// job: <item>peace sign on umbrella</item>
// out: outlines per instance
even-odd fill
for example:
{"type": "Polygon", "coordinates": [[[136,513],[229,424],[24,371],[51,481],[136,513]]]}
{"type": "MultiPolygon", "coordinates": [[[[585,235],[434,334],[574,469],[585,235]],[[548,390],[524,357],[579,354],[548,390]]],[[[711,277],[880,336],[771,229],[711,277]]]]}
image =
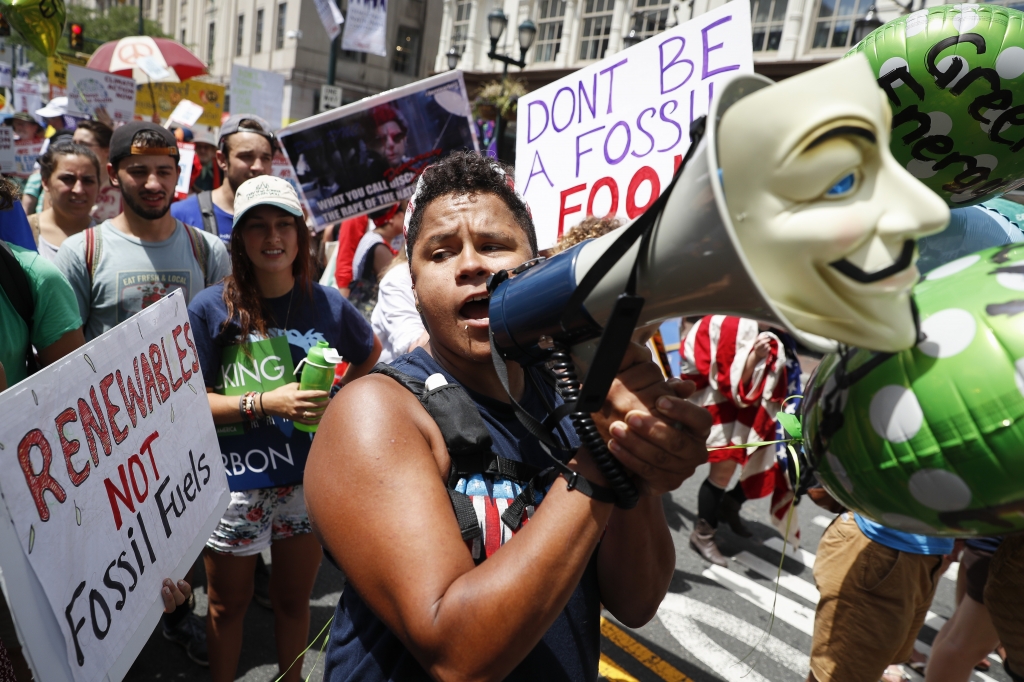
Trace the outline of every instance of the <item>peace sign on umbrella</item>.
{"type": "Polygon", "coordinates": [[[144,36],[131,36],[115,41],[108,42],[99,47],[88,61],[87,67],[98,70],[134,78],[137,83],[181,82],[196,76],[208,74],[206,66],[202,61],[180,43],[169,39],[144,36]]]}

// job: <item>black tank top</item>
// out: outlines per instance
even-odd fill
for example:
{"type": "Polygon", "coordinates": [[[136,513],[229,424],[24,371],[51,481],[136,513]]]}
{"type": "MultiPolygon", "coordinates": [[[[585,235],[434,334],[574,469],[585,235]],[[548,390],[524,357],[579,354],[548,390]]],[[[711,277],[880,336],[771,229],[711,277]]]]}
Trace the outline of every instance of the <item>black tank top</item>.
{"type": "MultiPolygon", "coordinates": [[[[430,677],[400,641],[371,611],[352,586],[347,586],[337,607],[326,654],[325,681],[358,680],[372,682],[428,681],[430,677]]],[[[528,681],[542,680],[583,682],[597,680],[600,651],[600,601],[595,552],[565,608],[537,645],[506,679],[528,681]]],[[[539,442],[520,424],[510,405],[467,390],[489,429],[495,454],[544,468],[550,460],[541,448],[539,442]]],[[[458,383],[421,348],[399,358],[391,364],[397,369],[421,381],[436,373],[443,374],[449,383],[458,383]]],[[[521,403],[525,409],[541,419],[546,415],[545,403],[539,392],[543,391],[548,402],[555,405],[562,403],[552,388],[535,376],[533,381],[527,381],[527,390],[521,403]]],[[[571,451],[579,447],[579,441],[567,417],[560,430],[566,435],[571,451]]]]}

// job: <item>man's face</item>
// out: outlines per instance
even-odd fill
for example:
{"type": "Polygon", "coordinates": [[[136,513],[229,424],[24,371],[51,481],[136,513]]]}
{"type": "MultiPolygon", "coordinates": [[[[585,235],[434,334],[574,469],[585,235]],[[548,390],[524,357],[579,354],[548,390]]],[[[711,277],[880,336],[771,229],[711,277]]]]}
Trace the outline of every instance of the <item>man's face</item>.
{"type": "Polygon", "coordinates": [[[420,230],[410,261],[414,292],[431,336],[431,346],[442,354],[455,355],[476,362],[490,362],[488,299],[486,282],[489,275],[499,270],[513,268],[532,257],[527,236],[503,201],[493,194],[447,195],[434,200],[424,210],[420,230]]]}
{"type": "Polygon", "coordinates": [[[396,121],[389,121],[377,127],[376,143],[379,150],[390,166],[394,167],[399,165],[405,155],[406,134],[396,121]]]}
{"type": "Polygon", "coordinates": [[[116,172],[112,164],[108,164],[111,183],[120,188],[125,207],[146,220],[156,220],[163,217],[168,211],[173,198],[179,172],[179,167],[174,157],[162,155],[134,155],[122,159],[116,172]]]}
{"type": "Polygon", "coordinates": [[[219,149],[217,153],[217,160],[225,175],[232,192],[236,192],[238,188],[247,180],[256,177],[269,174],[271,170],[273,153],[270,141],[261,135],[247,132],[239,132],[231,135],[226,139],[225,144],[228,151],[227,159],[219,149]]]}
{"type": "Polygon", "coordinates": [[[889,151],[890,109],[864,58],[853,57],[758,91],[734,103],[722,116],[717,139],[725,200],[738,238],[757,279],[775,305],[800,330],[853,345],[884,351],[897,351],[913,346],[916,336],[908,293],[917,279],[915,240],[945,227],[950,214],[944,202],[898,164],[889,151]]]}

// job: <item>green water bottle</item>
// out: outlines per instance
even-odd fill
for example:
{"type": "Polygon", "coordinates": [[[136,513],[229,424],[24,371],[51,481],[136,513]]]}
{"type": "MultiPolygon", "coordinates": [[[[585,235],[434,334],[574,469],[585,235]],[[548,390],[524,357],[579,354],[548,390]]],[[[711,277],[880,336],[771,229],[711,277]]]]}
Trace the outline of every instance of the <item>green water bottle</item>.
{"type": "MultiPolygon", "coordinates": [[[[330,348],[326,341],[320,341],[315,346],[310,348],[305,359],[300,362],[296,372],[301,368],[300,390],[319,390],[329,392],[333,384],[336,365],[343,360],[334,348],[330,348]]],[[[319,425],[310,425],[294,422],[294,427],[305,432],[316,432],[319,425]]]]}

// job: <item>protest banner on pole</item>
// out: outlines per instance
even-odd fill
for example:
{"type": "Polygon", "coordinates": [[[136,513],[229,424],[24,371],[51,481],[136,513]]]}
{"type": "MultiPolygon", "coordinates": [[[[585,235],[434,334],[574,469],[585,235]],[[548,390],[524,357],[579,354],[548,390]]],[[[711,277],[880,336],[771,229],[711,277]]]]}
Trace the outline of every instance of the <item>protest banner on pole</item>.
{"type": "Polygon", "coordinates": [[[626,220],[639,216],[669,183],[689,144],[689,124],[707,111],[718,84],[738,73],[753,73],[749,0],[735,0],[521,97],[518,102],[516,164],[516,184],[531,206],[540,249],[553,246],[564,231],[588,216],[618,216],[626,220]]]}
{"type": "Polygon", "coordinates": [[[115,123],[126,123],[134,120],[136,88],[134,78],[127,77],[69,64],[67,70],[68,111],[71,115],[94,118],[98,110],[104,109],[115,123]]]}
{"type": "Polygon", "coordinates": [[[180,579],[195,560],[229,502],[228,486],[182,292],[177,291],[0,395],[0,457],[6,466],[0,467],[0,560],[5,590],[21,641],[37,679],[58,682],[95,682],[121,679],[149,638],[162,613],[161,583],[164,578],[180,579]]]}
{"type": "Polygon", "coordinates": [[[139,83],[136,89],[135,114],[146,120],[151,120],[154,113],[154,102],[160,118],[165,121],[181,100],[186,99],[203,107],[203,113],[197,121],[197,125],[219,127],[221,123],[221,116],[224,110],[225,86],[190,79],[182,83],[139,83]]]}
{"type": "Polygon", "coordinates": [[[264,119],[276,130],[282,125],[282,113],[285,80],[284,75],[234,64],[232,68],[230,85],[231,91],[231,108],[233,113],[252,113],[264,119]]]}
{"type": "Polygon", "coordinates": [[[300,184],[317,226],[321,228],[333,222],[373,211],[411,196],[418,176],[424,167],[456,150],[478,148],[464,81],[460,70],[434,76],[309,118],[282,129],[278,137],[300,184]]]}
{"type": "Polygon", "coordinates": [[[16,111],[21,112],[27,112],[33,114],[37,110],[42,108],[42,99],[40,95],[38,86],[35,81],[19,77],[14,79],[14,106],[16,111]]]}
{"type": "Polygon", "coordinates": [[[334,0],[314,0],[318,14],[331,42],[341,33],[341,25],[345,20],[334,0]]]}
{"type": "Polygon", "coordinates": [[[8,126],[0,126],[0,172],[8,175],[12,175],[16,169],[15,160],[15,154],[13,134],[12,128],[8,126]]]}
{"type": "Polygon", "coordinates": [[[367,53],[387,57],[386,35],[387,19],[387,0],[349,0],[348,7],[348,15],[345,24],[342,42],[342,49],[367,53]]]}

